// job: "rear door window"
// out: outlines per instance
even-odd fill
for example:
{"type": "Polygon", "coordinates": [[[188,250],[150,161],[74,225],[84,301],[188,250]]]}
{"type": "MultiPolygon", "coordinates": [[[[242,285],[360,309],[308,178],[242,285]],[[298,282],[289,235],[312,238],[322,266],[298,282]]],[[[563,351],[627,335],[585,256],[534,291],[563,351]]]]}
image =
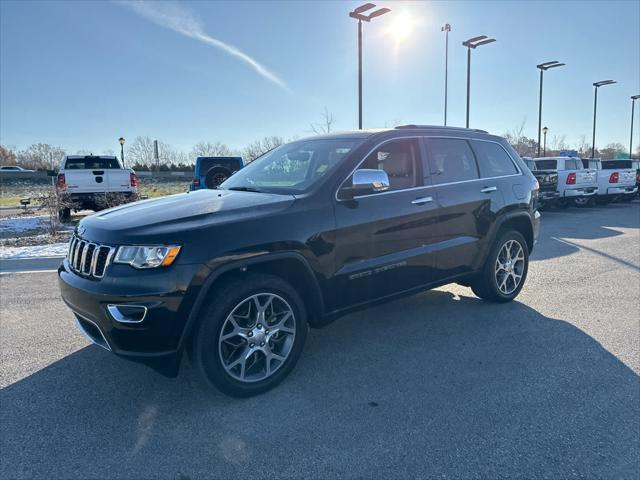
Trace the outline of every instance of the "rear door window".
{"type": "Polygon", "coordinates": [[[476,156],[481,177],[486,178],[516,174],[519,173],[511,158],[504,149],[498,143],[484,141],[472,140],[471,143],[476,156]]]}
{"type": "Polygon", "coordinates": [[[632,169],[632,162],[629,160],[610,160],[608,161],[602,161],[602,170],[625,169],[632,169]]]}
{"type": "Polygon", "coordinates": [[[479,179],[479,173],[474,154],[467,140],[463,139],[428,138],[426,141],[428,156],[429,168],[433,184],[440,184],[464,181],[479,179]]]}

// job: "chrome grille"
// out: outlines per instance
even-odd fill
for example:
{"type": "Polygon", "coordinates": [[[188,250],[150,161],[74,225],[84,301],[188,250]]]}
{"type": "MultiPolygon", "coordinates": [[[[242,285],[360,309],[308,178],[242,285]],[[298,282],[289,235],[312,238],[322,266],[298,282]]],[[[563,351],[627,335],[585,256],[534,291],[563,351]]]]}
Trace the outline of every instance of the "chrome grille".
{"type": "Polygon", "coordinates": [[[70,242],[69,252],[67,257],[70,269],[79,275],[96,278],[102,278],[115,252],[115,248],[110,246],[93,243],[82,239],[74,234],[70,242]]]}

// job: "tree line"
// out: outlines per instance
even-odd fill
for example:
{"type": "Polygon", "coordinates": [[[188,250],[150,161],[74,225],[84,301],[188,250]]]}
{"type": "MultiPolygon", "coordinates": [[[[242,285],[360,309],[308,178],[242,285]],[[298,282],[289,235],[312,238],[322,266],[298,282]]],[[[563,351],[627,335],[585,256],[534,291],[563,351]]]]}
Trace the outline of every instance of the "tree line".
{"type": "MultiPolygon", "coordinates": [[[[241,156],[246,164],[270,150],[284,143],[285,139],[279,136],[268,136],[254,141],[239,149],[234,149],[219,141],[200,141],[188,152],[177,149],[158,139],[158,160],[156,161],[154,149],[154,140],[148,136],[139,136],[125,146],[125,161],[127,166],[139,171],[157,170],[162,171],[184,171],[193,169],[197,156],[241,156]]],[[[22,151],[8,146],[0,145],[0,165],[15,165],[34,170],[54,170],[58,168],[63,156],[68,153],[65,148],[44,143],[34,143],[22,151]]],[[[557,156],[562,150],[576,150],[582,157],[591,157],[591,145],[587,142],[585,134],[581,136],[577,145],[571,145],[566,142],[566,135],[553,135],[547,138],[546,156],[557,156]]],[[[519,126],[502,134],[521,156],[537,157],[537,140],[524,135],[525,120],[519,126]]],[[[628,152],[621,143],[611,143],[594,151],[596,158],[609,159],[628,152]]],[[[325,109],[322,123],[311,124],[311,128],[314,133],[330,133],[333,121],[333,115],[325,109]]],[[[87,155],[93,153],[85,150],[80,150],[74,154],[87,155]]],[[[100,154],[109,155],[117,155],[113,150],[108,150],[100,154]]]]}
{"type": "MultiPolygon", "coordinates": [[[[138,136],[129,145],[125,145],[125,162],[127,166],[140,171],[157,170],[161,171],[180,170],[192,170],[197,156],[240,156],[247,163],[270,150],[284,143],[285,139],[279,136],[268,136],[254,141],[240,149],[234,149],[221,142],[202,141],[193,146],[189,152],[182,151],[161,140],[158,140],[158,158],[156,162],[154,147],[154,140],[148,136],[138,136]]],[[[87,155],[91,154],[116,155],[113,149],[98,153],[81,150],[74,152],[69,152],[65,148],[44,143],[36,143],[22,150],[0,144],[0,165],[18,166],[39,171],[48,170],[55,170],[59,167],[63,157],[68,154],[87,155]]]]}

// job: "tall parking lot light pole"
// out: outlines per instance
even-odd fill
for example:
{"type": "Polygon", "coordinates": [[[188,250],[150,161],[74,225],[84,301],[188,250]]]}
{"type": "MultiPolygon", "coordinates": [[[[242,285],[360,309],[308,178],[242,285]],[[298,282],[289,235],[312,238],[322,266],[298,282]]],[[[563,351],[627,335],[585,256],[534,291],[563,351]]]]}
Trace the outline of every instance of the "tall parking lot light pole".
{"type": "Polygon", "coordinates": [[[467,57],[467,88],[466,111],[466,128],[469,128],[470,97],[470,78],[471,56],[471,49],[475,49],[479,46],[491,43],[497,41],[484,35],[483,35],[481,36],[477,36],[462,42],[462,45],[468,48],[467,57]]]}
{"type": "Polygon", "coordinates": [[[634,115],[634,112],[635,100],[640,99],[640,95],[635,95],[631,97],[632,103],[631,119],[630,136],[630,138],[629,159],[633,158],[632,150],[633,138],[634,115]]]}
{"type": "Polygon", "coordinates": [[[613,80],[604,80],[606,81],[601,81],[593,83],[594,89],[594,107],[593,122],[592,145],[592,151],[591,158],[595,158],[595,149],[596,127],[597,100],[598,89],[602,86],[618,83],[613,80]]]}
{"type": "Polygon", "coordinates": [[[447,105],[448,83],[448,36],[451,29],[451,25],[447,23],[444,27],[441,28],[441,31],[444,31],[446,39],[445,42],[445,81],[444,102],[444,125],[447,126],[447,105]]]}
{"type": "Polygon", "coordinates": [[[373,11],[370,15],[365,15],[362,13],[375,7],[375,4],[371,3],[367,3],[355,8],[353,12],[349,12],[349,16],[358,20],[358,121],[359,129],[362,129],[362,21],[369,22],[374,18],[382,15],[391,11],[389,8],[383,8],[373,11]]]}
{"type": "Polygon", "coordinates": [[[125,167],[124,154],[123,148],[125,143],[125,139],[124,137],[120,137],[119,140],[118,140],[121,147],[121,161],[123,169],[125,167]]]}
{"type": "Polygon", "coordinates": [[[546,70],[553,68],[564,66],[566,64],[556,61],[550,61],[537,65],[537,68],[540,69],[540,76],[539,99],[538,126],[537,156],[540,157],[541,137],[541,127],[542,103],[543,81],[543,75],[546,70]]]}
{"type": "Polygon", "coordinates": [[[545,126],[542,130],[544,135],[544,141],[543,156],[546,157],[546,142],[547,134],[549,129],[545,126]]]}

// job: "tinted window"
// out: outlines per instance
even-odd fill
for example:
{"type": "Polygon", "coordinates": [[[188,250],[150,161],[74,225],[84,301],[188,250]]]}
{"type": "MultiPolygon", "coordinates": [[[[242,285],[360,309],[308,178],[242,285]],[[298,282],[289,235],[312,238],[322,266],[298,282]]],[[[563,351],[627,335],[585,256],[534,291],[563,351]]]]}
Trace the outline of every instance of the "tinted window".
{"type": "Polygon", "coordinates": [[[469,180],[478,179],[478,171],[475,159],[471,148],[466,140],[452,139],[428,139],[427,143],[428,147],[430,169],[434,185],[438,184],[469,180]]]}
{"type": "Polygon", "coordinates": [[[390,185],[390,190],[399,190],[418,186],[418,144],[416,139],[402,139],[386,143],[377,149],[369,155],[359,168],[362,169],[376,169],[383,170],[388,174],[390,185]]]}
{"type": "Polygon", "coordinates": [[[92,170],[115,169],[119,169],[120,166],[116,158],[112,157],[98,157],[86,156],[88,157],[68,158],[65,164],[65,169],[88,169],[92,170]]]}
{"type": "Polygon", "coordinates": [[[629,160],[610,160],[608,161],[602,161],[602,170],[619,169],[632,169],[632,162],[629,160]]]}
{"type": "Polygon", "coordinates": [[[555,160],[536,160],[535,163],[537,169],[542,170],[553,170],[557,169],[557,161],[555,160]]]}
{"type": "Polygon", "coordinates": [[[512,160],[503,148],[497,143],[481,141],[472,141],[473,148],[476,154],[481,177],[487,178],[515,174],[518,172],[512,160]]]}

